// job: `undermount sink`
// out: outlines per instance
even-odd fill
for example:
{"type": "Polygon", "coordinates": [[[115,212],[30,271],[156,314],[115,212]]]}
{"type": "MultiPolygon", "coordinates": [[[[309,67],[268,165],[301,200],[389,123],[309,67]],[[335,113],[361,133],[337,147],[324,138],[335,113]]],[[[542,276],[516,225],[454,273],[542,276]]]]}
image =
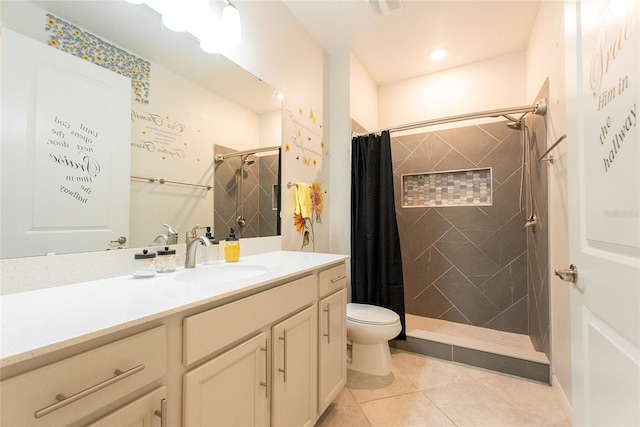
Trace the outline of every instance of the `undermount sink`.
{"type": "Polygon", "coordinates": [[[238,280],[259,276],[268,272],[268,268],[260,265],[237,263],[223,263],[214,265],[201,265],[192,269],[187,269],[175,275],[174,279],[181,282],[208,280],[214,282],[238,280]]]}

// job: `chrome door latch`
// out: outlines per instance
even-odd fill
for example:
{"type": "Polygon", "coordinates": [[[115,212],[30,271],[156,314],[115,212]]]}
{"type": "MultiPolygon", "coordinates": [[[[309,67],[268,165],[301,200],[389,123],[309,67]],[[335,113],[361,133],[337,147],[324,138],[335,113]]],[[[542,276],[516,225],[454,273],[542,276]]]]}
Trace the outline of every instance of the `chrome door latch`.
{"type": "Polygon", "coordinates": [[[568,270],[563,270],[555,269],[555,275],[559,277],[561,280],[573,283],[577,283],[578,279],[578,272],[577,267],[572,264],[571,264],[568,270]]]}

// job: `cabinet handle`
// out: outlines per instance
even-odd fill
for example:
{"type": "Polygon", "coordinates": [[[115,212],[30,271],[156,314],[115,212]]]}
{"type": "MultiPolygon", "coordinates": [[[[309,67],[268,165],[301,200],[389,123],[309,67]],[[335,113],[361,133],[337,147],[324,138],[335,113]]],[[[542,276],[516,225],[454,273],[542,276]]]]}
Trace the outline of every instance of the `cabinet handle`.
{"type": "Polygon", "coordinates": [[[265,339],[265,347],[261,347],[260,349],[265,352],[265,381],[260,383],[260,385],[265,387],[265,397],[269,400],[269,390],[270,388],[269,383],[270,371],[269,366],[270,368],[270,363],[269,357],[271,352],[270,347],[270,339],[265,339]]]}
{"type": "Polygon", "coordinates": [[[327,343],[330,344],[330,324],[331,326],[330,317],[330,306],[327,302],[327,305],[325,309],[322,310],[325,312],[326,312],[327,322],[327,326],[326,331],[323,335],[327,337],[327,343]]]}
{"type": "Polygon", "coordinates": [[[161,408],[160,410],[156,410],[154,414],[159,417],[160,417],[161,421],[160,427],[167,427],[167,402],[165,397],[161,401],[161,408]]]}
{"type": "Polygon", "coordinates": [[[333,284],[339,281],[347,278],[347,276],[346,275],[342,275],[333,279],[331,279],[331,283],[333,284]]]}
{"type": "Polygon", "coordinates": [[[57,402],[39,410],[34,413],[35,419],[40,418],[91,394],[128,377],[144,369],[145,365],[141,364],[126,371],[122,371],[117,368],[114,372],[114,376],[106,380],[85,389],[71,396],[67,397],[62,394],[59,394],[55,397],[57,402]]]}
{"type": "Polygon", "coordinates": [[[283,364],[283,368],[279,369],[280,370],[278,371],[283,373],[283,382],[286,383],[287,381],[287,329],[283,329],[283,337],[279,337],[279,339],[283,341],[283,364]]]}

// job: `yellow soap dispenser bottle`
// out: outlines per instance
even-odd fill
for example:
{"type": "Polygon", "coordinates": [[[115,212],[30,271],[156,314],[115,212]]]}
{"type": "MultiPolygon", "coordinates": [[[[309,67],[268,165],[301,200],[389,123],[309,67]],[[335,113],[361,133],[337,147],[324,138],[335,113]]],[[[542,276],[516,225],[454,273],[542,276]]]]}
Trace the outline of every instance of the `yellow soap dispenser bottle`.
{"type": "Polygon", "coordinates": [[[225,240],[224,251],[224,257],[226,262],[238,262],[239,258],[240,250],[239,239],[235,235],[235,231],[231,227],[229,237],[225,240]]]}

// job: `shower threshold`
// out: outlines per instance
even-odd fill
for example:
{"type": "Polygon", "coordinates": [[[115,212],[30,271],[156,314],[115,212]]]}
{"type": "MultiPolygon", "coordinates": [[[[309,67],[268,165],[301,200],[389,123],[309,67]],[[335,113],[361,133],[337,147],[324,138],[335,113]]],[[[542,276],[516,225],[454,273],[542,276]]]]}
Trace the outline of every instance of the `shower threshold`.
{"type": "Polygon", "coordinates": [[[395,340],[390,343],[393,347],[421,354],[505,373],[542,382],[549,383],[550,379],[549,361],[545,353],[536,351],[527,335],[498,331],[480,327],[406,314],[406,325],[407,337],[406,341],[395,340]]]}

